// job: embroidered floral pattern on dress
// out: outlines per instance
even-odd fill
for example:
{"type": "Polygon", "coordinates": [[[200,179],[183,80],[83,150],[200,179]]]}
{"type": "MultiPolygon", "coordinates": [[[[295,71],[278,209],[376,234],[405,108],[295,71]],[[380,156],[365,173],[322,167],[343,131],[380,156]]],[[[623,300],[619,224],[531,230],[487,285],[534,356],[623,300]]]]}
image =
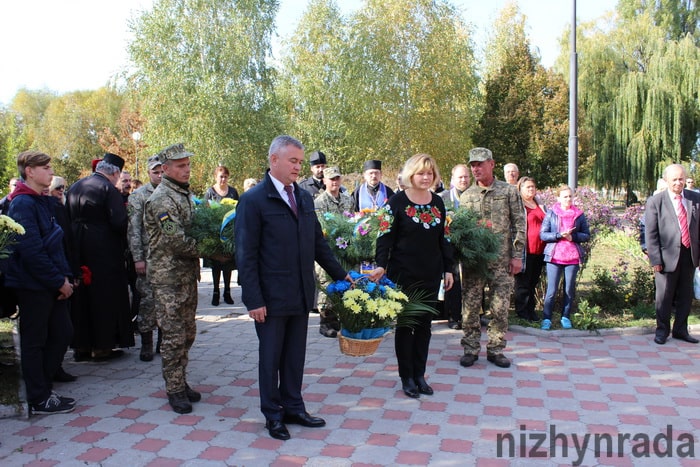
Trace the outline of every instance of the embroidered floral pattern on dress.
{"type": "Polygon", "coordinates": [[[439,225],[442,223],[440,210],[437,207],[428,205],[408,205],[405,210],[406,214],[416,223],[420,223],[426,229],[439,225]]]}

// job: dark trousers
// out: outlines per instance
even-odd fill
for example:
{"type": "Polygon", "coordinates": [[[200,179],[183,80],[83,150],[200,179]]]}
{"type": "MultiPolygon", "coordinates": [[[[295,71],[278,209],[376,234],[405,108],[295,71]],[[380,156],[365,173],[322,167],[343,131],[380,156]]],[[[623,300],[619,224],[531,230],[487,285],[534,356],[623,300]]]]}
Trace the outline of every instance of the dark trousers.
{"type": "Polygon", "coordinates": [[[694,272],[690,249],[681,246],[680,258],[675,271],[655,273],[655,285],[656,289],[655,300],[657,324],[656,337],[666,337],[671,333],[670,319],[672,311],[675,304],[675,318],[672,329],[673,333],[684,335],[688,332],[688,317],[692,301],[694,272]]]}
{"type": "Polygon", "coordinates": [[[69,315],[68,304],[67,300],[56,300],[57,292],[52,292],[40,290],[16,289],[20,312],[19,325],[22,373],[26,388],[27,402],[34,404],[43,401],[49,397],[52,389],[53,376],[61,365],[66,349],[72,339],[73,329],[69,315]]]}
{"type": "Polygon", "coordinates": [[[521,317],[537,319],[537,315],[535,311],[536,303],[536,290],[541,276],[544,263],[544,255],[528,254],[526,258],[525,270],[514,276],[515,282],[515,306],[516,314],[521,317]]]}
{"type": "Polygon", "coordinates": [[[396,328],[395,339],[395,351],[397,356],[399,376],[402,378],[412,378],[421,377],[425,374],[431,336],[431,314],[425,313],[416,319],[418,322],[411,327],[402,326],[396,328]]]}
{"type": "Polygon", "coordinates": [[[308,325],[308,312],[303,314],[286,316],[267,316],[264,323],[255,323],[256,332],[259,340],[259,387],[261,406],[261,410],[266,419],[281,420],[285,413],[298,413],[306,410],[301,393],[305,359],[308,325]]]}

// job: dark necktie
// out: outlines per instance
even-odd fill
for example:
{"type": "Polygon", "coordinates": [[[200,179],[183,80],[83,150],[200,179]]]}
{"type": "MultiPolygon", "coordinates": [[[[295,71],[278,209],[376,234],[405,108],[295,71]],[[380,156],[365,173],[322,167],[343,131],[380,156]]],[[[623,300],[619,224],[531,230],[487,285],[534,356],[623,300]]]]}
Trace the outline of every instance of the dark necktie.
{"type": "Polygon", "coordinates": [[[287,195],[289,202],[291,208],[294,213],[295,217],[296,215],[297,217],[298,213],[296,202],[294,197],[293,188],[290,184],[289,186],[284,186],[284,189],[287,195]]]}
{"type": "Polygon", "coordinates": [[[690,246],[690,240],[689,231],[688,227],[687,214],[683,201],[682,197],[679,195],[674,196],[678,202],[678,211],[677,213],[680,225],[681,231],[681,242],[684,247],[689,248],[690,246]]]}

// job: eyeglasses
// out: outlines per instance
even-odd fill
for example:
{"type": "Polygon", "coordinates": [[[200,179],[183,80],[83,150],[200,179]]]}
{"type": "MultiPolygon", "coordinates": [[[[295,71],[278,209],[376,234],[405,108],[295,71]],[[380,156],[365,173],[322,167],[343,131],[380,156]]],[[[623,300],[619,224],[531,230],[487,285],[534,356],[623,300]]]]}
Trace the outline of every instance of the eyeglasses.
{"type": "Polygon", "coordinates": [[[54,188],[56,190],[64,190],[65,188],[65,186],[63,185],[61,185],[54,188]]]}

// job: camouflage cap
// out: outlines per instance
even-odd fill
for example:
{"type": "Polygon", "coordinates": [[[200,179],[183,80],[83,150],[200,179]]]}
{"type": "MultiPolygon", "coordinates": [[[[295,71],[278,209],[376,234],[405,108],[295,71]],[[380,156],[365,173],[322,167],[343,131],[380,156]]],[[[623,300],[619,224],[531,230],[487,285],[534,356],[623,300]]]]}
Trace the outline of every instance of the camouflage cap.
{"type": "Polygon", "coordinates": [[[186,151],[183,143],[179,143],[170,146],[164,149],[158,154],[159,160],[163,163],[173,160],[177,160],[193,156],[194,154],[186,151]]]}
{"type": "Polygon", "coordinates": [[[325,178],[331,179],[336,177],[340,177],[342,175],[338,167],[334,166],[330,167],[328,167],[324,169],[323,174],[325,178]]]}
{"type": "Polygon", "coordinates": [[[481,147],[470,149],[469,154],[469,162],[481,162],[489,160],[493,160],[493,156],[491,150],[481,147]]]}
{"type": "Polygon", "coordinates": [[[151,170],[158,166],[160,166],[162,163],[160,159],[158,154],[157,154],[148,158],[147,165],[148,170],[151,170]]]}

